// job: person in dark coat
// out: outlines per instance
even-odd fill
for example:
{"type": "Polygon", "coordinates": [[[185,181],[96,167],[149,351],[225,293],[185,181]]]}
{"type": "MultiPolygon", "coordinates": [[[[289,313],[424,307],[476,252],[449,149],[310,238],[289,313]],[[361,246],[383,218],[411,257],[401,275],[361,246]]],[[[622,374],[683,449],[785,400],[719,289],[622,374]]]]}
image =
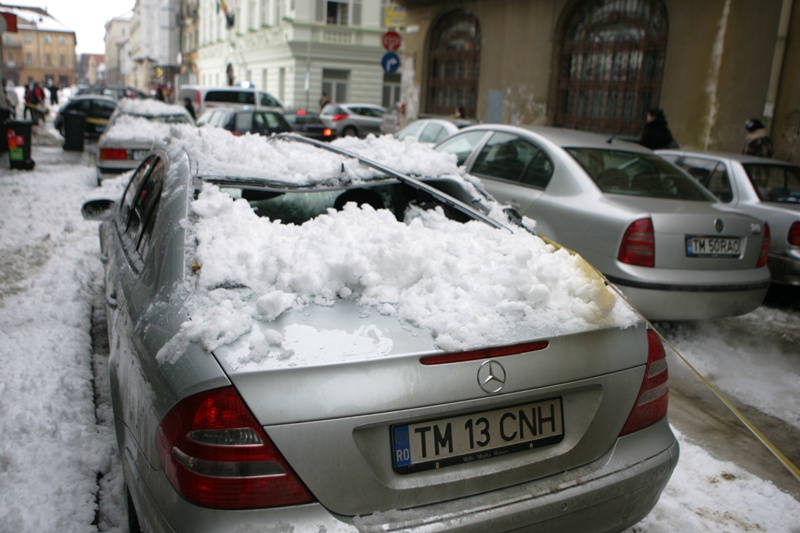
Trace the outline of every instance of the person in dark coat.
{"type": "Polygon", "coordinates": [[[663,112],[660,108],[652,108],[648,110],[645,126],[640,140],[640,144],[653,150],[665,148],[675,148],[677,145],[667,124],[667,121],[663,112]]]}
{"type": "Polygon", "coordinates": [[[193,104],[192,103],[190,98],[186,97],[184,99],[184,106],[191,116],[193,120],[197,119],[193,104]]]}
{"type": "Polygon", "coordinates": [[[746,143],[742,153],[762,157],[771,158],[774,152],[774,146],[772,141],[768,134],[764,124],[757,118],[746,120],[745,127],[747,133],[745,139],[746,143]]]}

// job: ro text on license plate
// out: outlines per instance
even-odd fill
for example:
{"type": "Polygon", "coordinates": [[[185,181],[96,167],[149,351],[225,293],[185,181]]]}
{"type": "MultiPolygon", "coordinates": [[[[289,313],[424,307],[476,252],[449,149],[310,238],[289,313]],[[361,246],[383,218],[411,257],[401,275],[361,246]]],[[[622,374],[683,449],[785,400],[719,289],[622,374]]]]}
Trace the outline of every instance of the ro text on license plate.
{"type": "Polygon", "coordinates": [[[391,429],[393,468],[400,473],[408,473],[489,458],[559,442],[563,439],[564,427],[561,397],[474,414],[410,424],[394,425],[391,429]]]}
{"type": "Polygon", "coordinates": [[[697,236],[686,235],[686,253],[687,257],[737,257],[740,255],[741,243],[739,238],[733,237],[719,237],[697,236]]]}

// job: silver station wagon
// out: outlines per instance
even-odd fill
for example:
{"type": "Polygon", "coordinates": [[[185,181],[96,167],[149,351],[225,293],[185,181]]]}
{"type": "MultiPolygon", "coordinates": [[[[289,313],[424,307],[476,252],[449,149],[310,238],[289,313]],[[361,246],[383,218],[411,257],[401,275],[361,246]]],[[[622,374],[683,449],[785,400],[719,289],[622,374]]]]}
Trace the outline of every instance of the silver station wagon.
{"type": "Polygon", "coordinates": [[[536,221],[536,232],[578,252],[619,287],[633,305],[651,320],[695,320],[749,313],[764,301],[770,280],[767,259],[769,239],[764,219],[747,215],[719,202],[710,192],[673,165],[643,147],[606,136],[557,128],[480,125],[467,128],[437,144],[436,150],[455,155],[468,172],[480,178],[488,191],[501,202],[513,206],[519,213],[536,221]]]}
{"type": "Polygon", "coordinates": [[[767,222],[770,228],[770,246],[768,264],[773,283],[800,286],[800,166],[778,160],[761,158],[749,155],[685,150],[656,151],[661,156],[683,168],[719,198],[723,203],[767,222]]]}
{"type": "Polygon", "coordinates": [[[668,371],[661,339],[580,256],[534,236],[526,219],[519,224],[448,157],[420,143],[405,143],[388,136],[320,143],[297,135],[236,137],[221,129],[178,127],[135,170],[120,200],[90,200],[82,208],[85,218],[99,220],[111,351],[109,363],[117,439],[127,487],[131,525],[149,532],[293,531],[297,532],[623,530],[646,516],[656,503],[678,462],[679,447],[667,421],[668,371]]]}

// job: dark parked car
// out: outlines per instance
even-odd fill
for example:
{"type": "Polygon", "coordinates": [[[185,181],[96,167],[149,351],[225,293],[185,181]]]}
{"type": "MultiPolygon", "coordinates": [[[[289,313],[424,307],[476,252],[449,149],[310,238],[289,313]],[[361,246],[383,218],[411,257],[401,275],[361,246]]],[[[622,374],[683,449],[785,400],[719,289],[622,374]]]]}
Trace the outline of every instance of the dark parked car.
{"type": "Polygon", "coordinates": [[[100,95],[109,96],[118,100],[122,98],[143,98],[141,99],[151,98],[148,94],[134,87],[119,85],[109,85],[101,84],[99,85],[95,85],[83,87],[79,87],[76,92],[76,95],[100,95]]]}
{"type": "Polygon", "coordinates": [[[545,242],[520,225],[445,156],[420,143],[401,142],[388,136],[323,144],[297,135],[233,137],[216,128],[178,127],[140,164],[118,201],[97,199],[84,204],[84,217],[100,221],[110,345],[109,369],[116,434],[132,516],[148,531],[224,532],[507,531],[620,531],[642,519],[654,507],[678,462],[679,446],[668,424],[668,370],[662,341],[578,256],[545,242]]]}
{"type": "Polygon", "coordinates": [[[284,117],[281,111],[264,109],[254,109],[247,106],[242,109],[218,107],[206,110],[197,120],[197,126],[210,126],[223,128],[231,132],[235,135],[241,135],[248,133],[263,135],[292,132],[294,130],[284,117]]]}
{"type": "Polygon", "coordinates": [[[102,134],[106,127],[111,116],[115,110],[118,104],[118,100],[110,96],[94,95],[73,96],[71,99],[60,107],[54,119],[54,127],[63,136],[65,136],[65,114],[69,112],[79,112],[83,114],[85,118],[85,135],[91,137],[97,137],[102,134]]]}
{"type": "Polygon", "coordinates": [[[295,132],[307,137],[321,141],[331,141],[334,137],[333,130],[324,123],[318,113],[303,109],[294,109],[282,112],[285,118],[295,132]]]}

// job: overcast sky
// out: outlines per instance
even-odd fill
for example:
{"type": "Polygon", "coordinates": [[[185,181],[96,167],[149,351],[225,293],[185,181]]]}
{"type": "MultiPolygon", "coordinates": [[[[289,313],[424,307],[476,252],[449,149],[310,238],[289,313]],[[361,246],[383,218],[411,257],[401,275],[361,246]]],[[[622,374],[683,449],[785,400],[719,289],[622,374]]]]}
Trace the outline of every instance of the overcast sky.
{"type": "Polygon", "coordinates": [[[4,4],[8,5],[29,6],[45,8],[51,16],[76,33],[77,42],[76,53],[81,54],[89,53],[96,54],[105,54],[104,40],[105,30],[105,23],[112,18],[122,15],[132,10],[135,4],[135,0],[68,0],[0,0],[4,4]]]}

